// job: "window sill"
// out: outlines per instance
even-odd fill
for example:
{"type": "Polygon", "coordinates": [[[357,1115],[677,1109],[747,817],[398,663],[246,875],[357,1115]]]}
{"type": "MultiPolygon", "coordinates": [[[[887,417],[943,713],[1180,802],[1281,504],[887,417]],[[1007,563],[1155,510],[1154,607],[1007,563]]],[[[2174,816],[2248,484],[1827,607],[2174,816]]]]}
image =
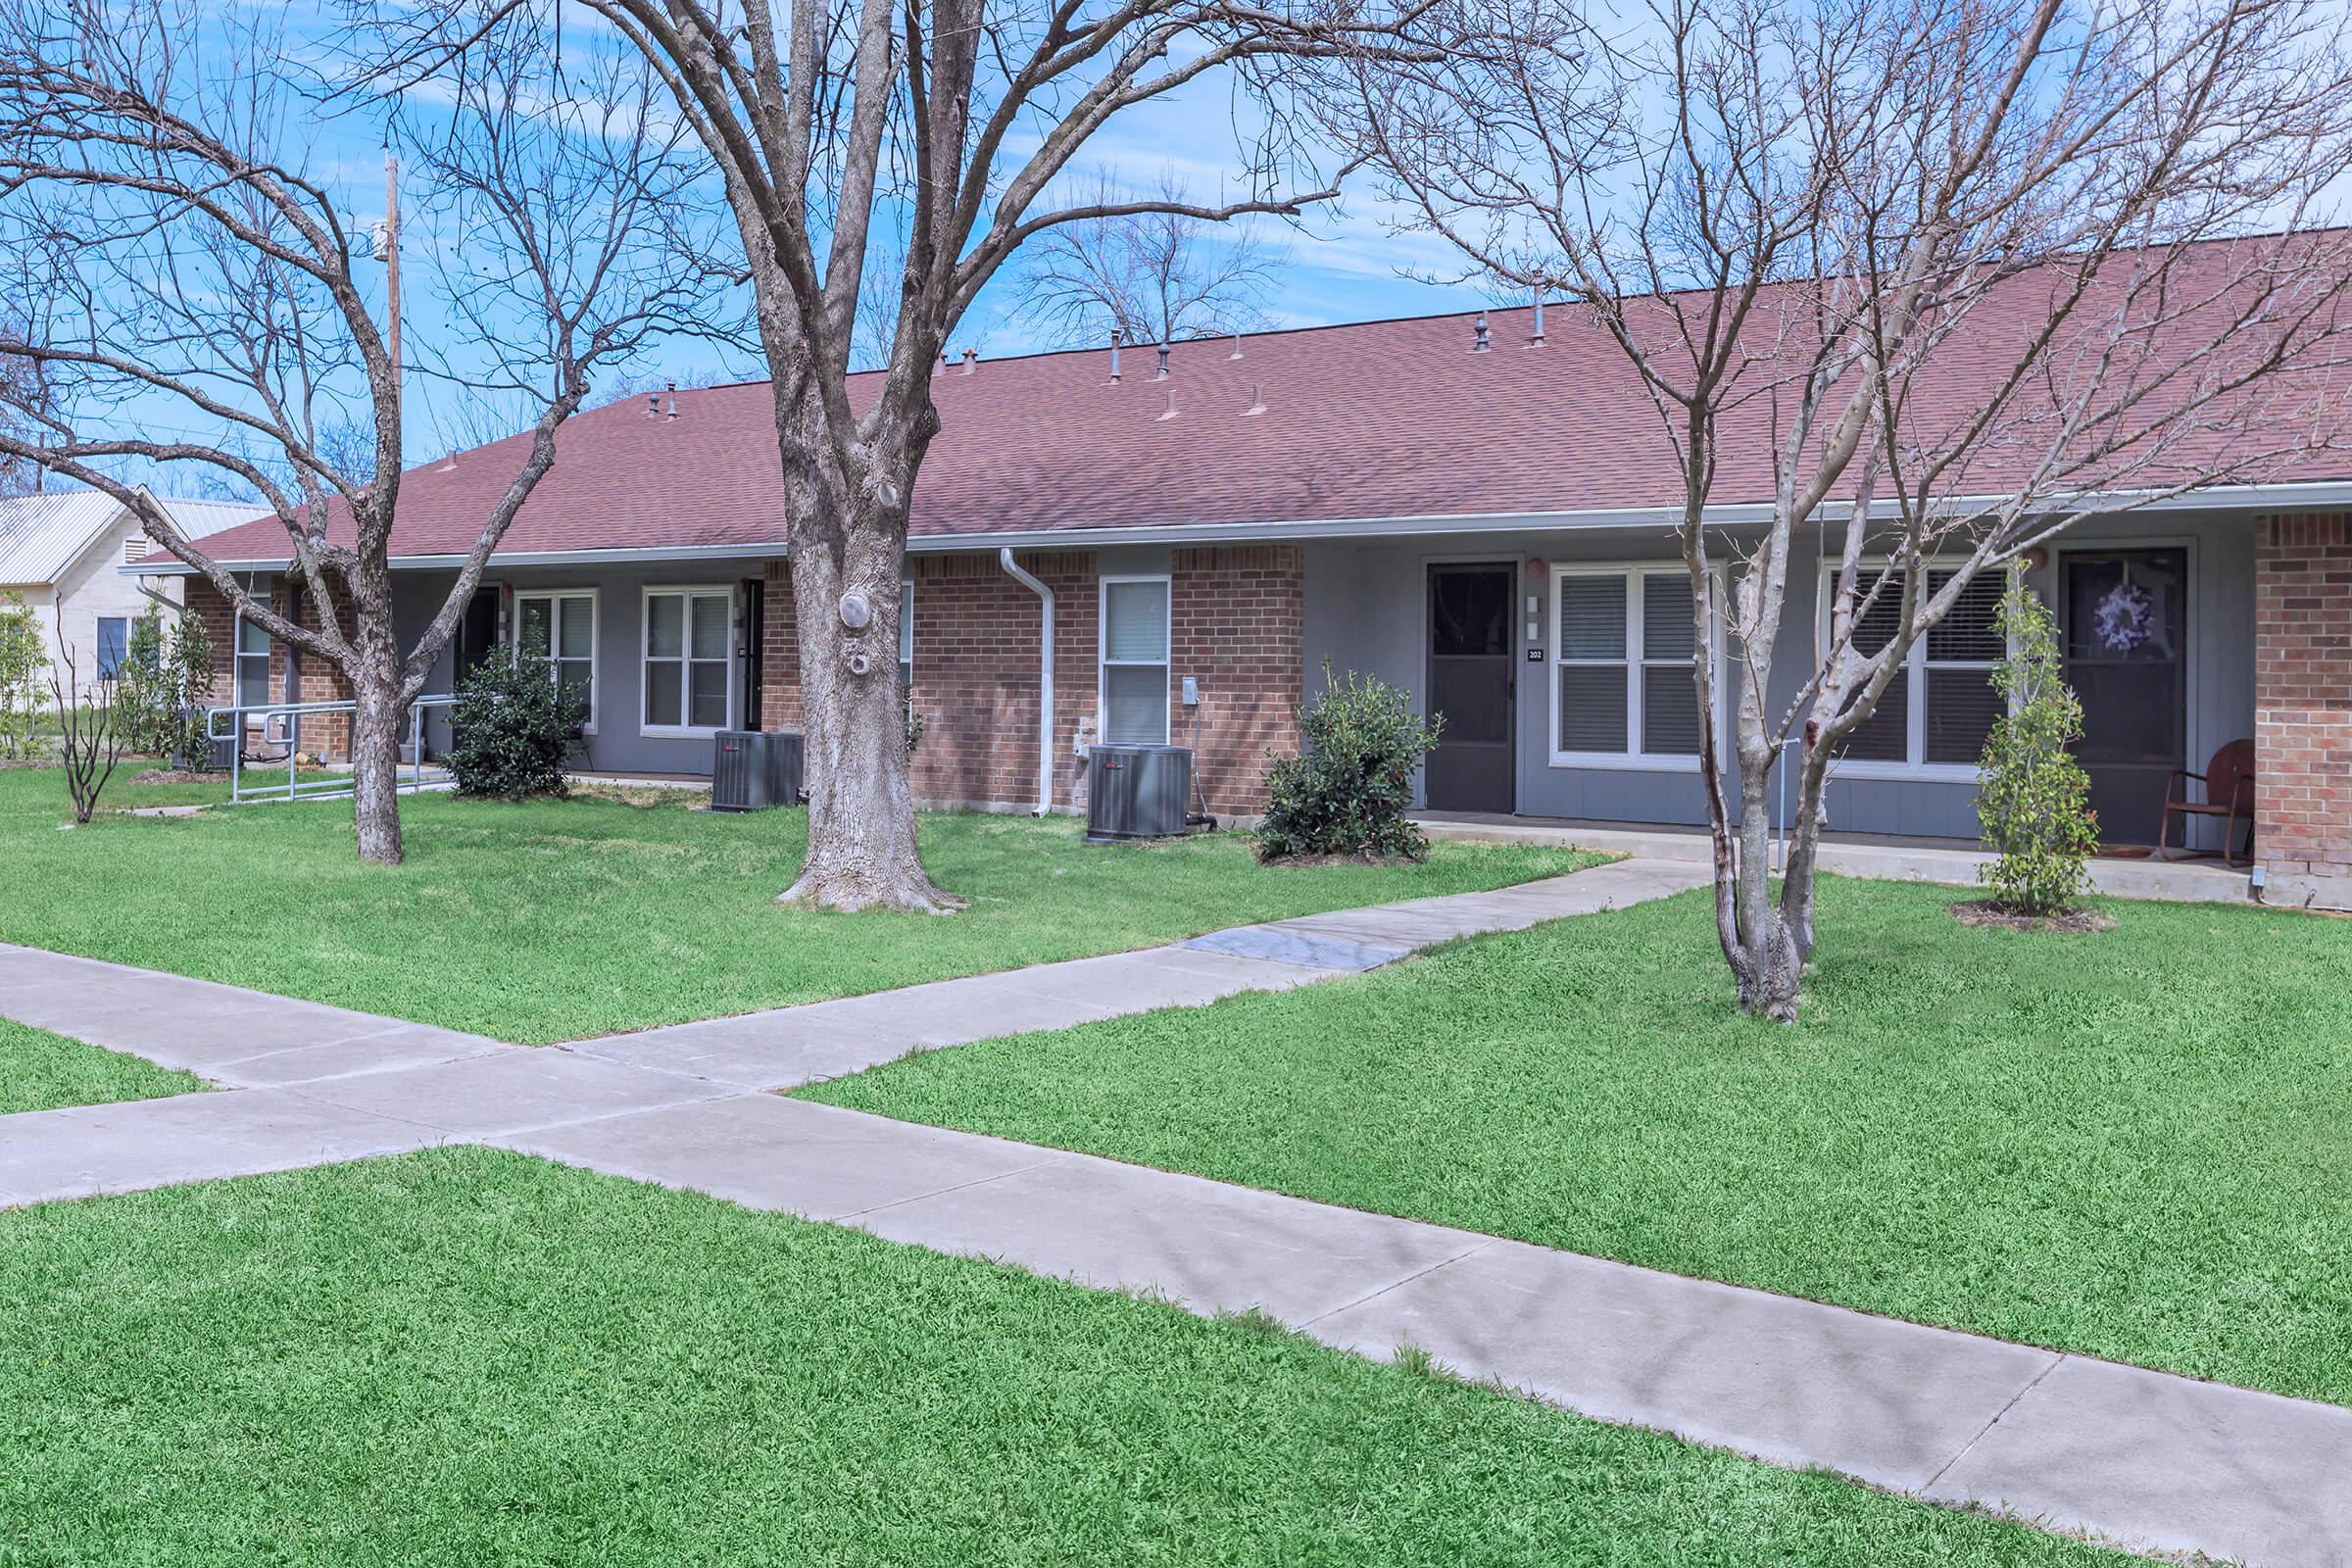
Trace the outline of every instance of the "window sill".
{"type": "Polygon", "coordinates": [[[642,737],[668,739],[712,739],[726,726],[655,725],[642,723],[638,732],[642,737]]]}
{"type": "Polygon", "coordinates": [[[1572,770],[1598,770],[1695,773],[1699,770],[1699,760],[1695,755],[1678,756],[1655,756],[1614,753],[1598,754],[1555,753],[1551,755],[1549,765],[1555,769],[1572,770]]]}
{"type": "Polygon", "coordinates": [[[1865,781],[1962,784],[1973,786],[1981,782],[1981,770],[1974,764],[1917,764],[1878,761],[1874,762],[1832,762],[1827,776],[1829,782],[1865,781]]]}

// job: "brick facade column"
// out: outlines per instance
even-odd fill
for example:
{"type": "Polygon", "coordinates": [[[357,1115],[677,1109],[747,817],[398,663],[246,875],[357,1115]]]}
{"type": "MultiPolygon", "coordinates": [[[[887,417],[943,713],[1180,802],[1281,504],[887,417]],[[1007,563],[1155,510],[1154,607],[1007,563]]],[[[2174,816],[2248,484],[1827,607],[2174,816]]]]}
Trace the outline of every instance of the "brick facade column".
{"type": "MultiPolygon", "coordinates": [[[[213,644],[214,677],[210,696],[215,702],[227,703],[234,698],[235,612],[228,600],[203,578],[184,579],[184,603],[202,620],[213,644]]],[[[341,672],[317,655],[301,655],[296,689],[288,694],[286,675],[291,649],[273,640],[270,655],[269,701],[329,702],[348,701],[353,693],[341,672]]],[[[349,714],[312,715],[301,720],[301,749],[330,761],[348,760],[350,744],[349,714]]],[[[298,623],[310,629],[320,625],[317,605],[305,594],[298,623]]],[[[289,602],[289,587],[282,577],[273,591],[270,606],[282,615],[289,602]]],[[[349,626],[349,604],[338,592],[338,624],[349,626]]]]}
{"type": "Polygon", "coordinates": [[[2256,638],[2257,863],[2265,868],[2269,903],[2352,908],[2352,523],[2342,514],[2295,514],[2260,518],[2256,525],[2256,638]]]}
{"type": "MultiPolygon", "coordinates": [[[[1179,694],[1184,676],[1196,677],[1200,691],[1197,777],[1210,813],[1258,815],[1265,808],[1264,777],[1269,753],[1295,754],[1298,746],[1298,710],[1304,687],[1303,553],[1294,545],[1178,549],[1172,562],[1171,627],[1172,685],[1179,694]]],[[[1179,705],[1171,709],[1172,739],[1179,745],[1194,745],[1192,714],[1179,705]]]]}
{"type": "Polygon", "coordinates": [[[762,575],[762,640],[760,677],[760,728],[767,730],[799,728],[803,714],[795,611],[787,564],[781,560],[767,563],[762,575]]]}
{"type": "MultiPolygon", "coordinates": [[[[949,806],[1030,807],[1038,799],[1041,602],[1035,593],[1006,573],[995,555],[925,555],[907,561],[913,587],[912,700],[926,729],[912,760],[911,781],[917,800],[949,806]]],[[[1054,803],[1068,808],[1082,800],[1084,762],[1070,750],[1078,722],[1095,710],[1098,566],[1091,551],[1016,555],[1019,564],[1053,590],[1055,599],[1054,803]]]]}

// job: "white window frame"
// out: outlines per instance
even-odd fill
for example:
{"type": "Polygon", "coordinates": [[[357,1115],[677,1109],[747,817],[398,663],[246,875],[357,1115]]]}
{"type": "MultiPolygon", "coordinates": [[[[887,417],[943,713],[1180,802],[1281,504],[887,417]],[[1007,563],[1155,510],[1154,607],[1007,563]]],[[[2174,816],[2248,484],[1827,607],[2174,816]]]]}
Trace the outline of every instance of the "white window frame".
{"type": "Polygon", "coordinates": [[[1173,644],[1174,638],[1172,573],[1101,574],[1098,578],[1098,666],[1097,726],[1100,739],[1107,743],[1107,669],[1111,667],[1160,667],[1166,674],[1163,708],[1163,733],[1158,744],[1169,744],[1173,721],[1173,644]],[[1162,587],[1167,611],[1164,622],[1166,638],[1164,658],[1156,661],[1110,660],[1107,653],[1107,615],[1112,584],[1156,583],[1162,587]]]}
{"type": "MultiPolygon", "coordinates": [[[[1902,677],[1906,692],[1906,761],[1842,758],[1830,763],[1830,776],[1845,779],[1928,782],[1976,785],[1981,781],[1982,768],[1974,763],[1926,762],[1927,675],[1930,662],[1927,658],[1928,635],[1923,633],[1907,652],[1902,677]]],[[[1817,647],[1825,653],[1830,644],[1833,583],[1840,564],[1825,558],[1820,564],[1817,587],[1817,647]]],[[[1989,677],[1996,661],[1936,661],[1932,662],[1938,668],[1980,668],[1989,677]]],[[[1884,557],[1859,559],[1856,571],[1879,574],[1894,563],[1884,557]]],[[[1935,571],[1955,569],[1963,563],[1933,558],[1924,566],[1932,581],[1935,571]]],[[[1997,582],[2002,574],[1997,569],[1990,574],[1997,582]]],[[[1888,586],[1899,592],[1899,583],[1888,586]]]]}
{"type": "Polygon", "coordinates": [[[913,612],[915,584],[912,576],[902,578],[899,636],[899,663],[902,675],[903,689],[902,693],[910,712],[913,699],[913,612]]]}
{"type": "MultiPolygon", "coordinates": [[[[511,658],[520,661],[519,637],[525,601],[535,600],[559,601],[574,598],[586,599],[591,606],[589,662],[591,672],[588,714],[581,733],[596,735],[603,682],[601,664],[601,589],[592,587],[514,588],[508,616],[507,643],[511,658]]],[[[551,651],[561,635],[561,604],[550,603],[551,651]]]]}
{"type": "Polygon", "coordinates": [[[273,641],[258,622],[249,618],[239,610],[232,616],[230,704],[235,707],[244,707],[245,661],[260,661],[260,684],[263,705],[270,702],[270,678],[273,641]],[[250,651],[243,647],[242,629],[247,624],[254,625],[262,639],[262,648],[250,651]]]}
{"type": "MultiPolygon", "coordinates": [[[[1547,609],[1550,674],[1547,683],[1550,766],[1560,768],[1698,772],[1701,759],[1697,754],[1646,754],[1638,749],[1642,736],[1643,671],[1647,665],[1686,662],[1646,660],[1642,655],[1644,600],[1640,581],[1649,575],[1689,573],[1681,560],[1553,564],[1549,575],[1547,609]],[[1614,753],[1573,752],[1561,749],[1561,669],[1567,664],[1612,666],[1624,663],[1628,688],[1628,750],[1614,753]],[[1562,581],[1572,577],[1618,577],[1627,588],[1627,640],[1624,660],[1565,659],[1562,654],[1562,581]]],[[[1726,694],[1723,653],[1723,617],[1719,612],[1711,619],[1708,652],[1714,675],[1716,736],[1722,738],[1726,694]]],[[[1722,605],[1726,579],[1720,567],[1710,567],[1716,605],[1722,605]]]]}
{"type": "Polygon", "coordinates": [[[130,657],[129,642],[136,617],[126,613],[118,615],[97,615],[92,618],[95,676],[100,679],[109,678],[104,662],[106,647],[106,626],[109,621],[119,622],[122,629],[122,648],[114,675],[119,678],[122,669],[127,665],[130,657]]]}
{"type": "Polygon", "coordinates": [[[639,734],[650,737],[698,739],[713,737],[719,730],[731,727],[737,711],[737,648],[741,630],[741,610],[733,584],[645,585],[641,597],[639,651],[639,734]],[[651,696],[646,670],[651,659],[651,602],[657,597],[683,596],[686,600],[680,670],[680,715],[690,712],[691,669],[696,662],[712,662],[692,659],[692,599],[699,597],[723,597],[728,605],[727,647],[719,662],[725,669],[726,690],[722,719],[718,725],[701,726],[688,723],[662,725],[645,721],[651,696]]]}

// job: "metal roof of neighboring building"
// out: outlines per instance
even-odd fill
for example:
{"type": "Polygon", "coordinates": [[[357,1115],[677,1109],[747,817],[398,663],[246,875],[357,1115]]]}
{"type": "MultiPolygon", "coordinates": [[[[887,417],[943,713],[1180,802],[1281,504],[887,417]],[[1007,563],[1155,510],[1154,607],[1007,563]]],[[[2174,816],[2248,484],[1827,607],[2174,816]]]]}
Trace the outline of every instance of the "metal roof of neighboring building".
{"type": "MultiPolygon", "coordinates": [[[[0,499],[0,586],[51,586],[101,535],[113,529],[124,511],[113,497],[97,490],[70,490],[0,499]]],[[[157,498],[188,538],[206,538],[253,518],[257,510],[253,504],[157,498]]]]}

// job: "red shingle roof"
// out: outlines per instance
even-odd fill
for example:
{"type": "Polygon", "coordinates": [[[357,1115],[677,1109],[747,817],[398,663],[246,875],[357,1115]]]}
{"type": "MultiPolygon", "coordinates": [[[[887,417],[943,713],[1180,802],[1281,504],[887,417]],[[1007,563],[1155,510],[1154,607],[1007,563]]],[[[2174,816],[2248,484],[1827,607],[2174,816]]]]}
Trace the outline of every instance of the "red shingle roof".
{"type": "MultiPolygon", "coordinates": [[[[1229,338],[1177,344],[1168,380],[1155,382],[1150,346],[1125,352],[1121,384],[1109,384],[1106,350],[1090,349],[950,367],[933,381],[942,425],[914,491],[911,531],[918,537],[1052,530],[1503,514],[1676,507],[1680,489],[1655,413],[1621,355],[1580,312],[1547,312],[1548,344],[1530,348],[1528,311],[1493,312],[1493,350],[1474,354],[1470,314],[1286,331],[1247,337],[1237,361],[1229,338]]],[[[760,382],[678,392],[678,418],[647,418],[642,398],[577,416],[559,434],[559,457],[507,536],[501,554],[780,546],[787,535],[769,388],[760,382]]],[[[395,558],[462,555],[520,461],[521,436],[404,475],[395,558]]],[[[1935,373],[1962,401],[2011,363],[2013,342],[2045,315],[2046,284],[2031,274],[2007,283],[1946,351],[1935,373]]],[[[1716,504],[1770,500],[1768,413],[1759,402],[1728,421],[1716,504]]],[[[281,525],[267,518],[212,539],[218,560],[269,562],[287,554],[281,525]]],[[[2352,462],[2329,452],[2271,478],[2334,478],[2352,474],[2352,462]]],[[[1980,461],[1966,488],[1984,494],[2004,479],[1998,454],[1980,461]]]]}

